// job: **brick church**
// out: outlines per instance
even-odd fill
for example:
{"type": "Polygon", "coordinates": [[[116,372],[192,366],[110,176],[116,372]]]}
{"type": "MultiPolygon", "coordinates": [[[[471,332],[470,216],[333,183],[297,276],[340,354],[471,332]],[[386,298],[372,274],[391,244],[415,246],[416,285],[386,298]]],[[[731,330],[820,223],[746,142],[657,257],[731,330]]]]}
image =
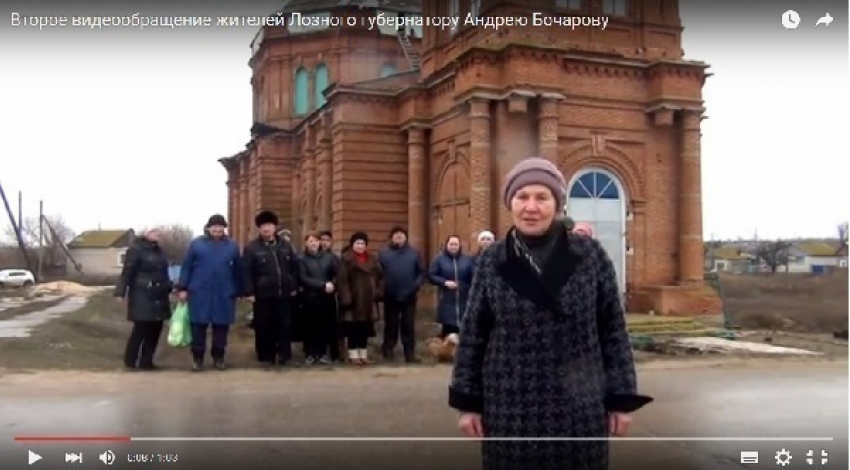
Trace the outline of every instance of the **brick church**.
{"type": "Polygon", "coordinates": [[[521,2],[494,0],[290,0],[280,12],[284,17],[298,11],[303,18],[391,16],[412,17],[461,17],[459,27],[334,27],[320,21],[263,27],[252,44],[254,126],[246,150],[220,161],[226,169],[231,233],[242,244],[254,235],[253,217],[259,209],[276,210],[298,240],[308,230],[331,229],[339,245],[354,231],[365,230],[379,246],[394,224],[407,226],[411,243],[431,259],[449,234],[459,234],[469,247],[479,231],[490,230],[502,237],[511,221],[498,196],[502,176],[520,159],[535,154],[555,161],[569,181],[567,211],[574,220],[589,222],[614,261],[629,310],[684,314],[718,311],[719,300],[703,282],[704,263],[700,169],[700,124],[703,117],[702,88],[707,75],[705,63],[686,60],[681,46],[682,26],[676,0],[528,0],[521,2]],[[554,16],[608,16],[608,27],[510,26],[497,29],[463,26],[465,15],[501,17],[531,16],[534,11],[554,16]]]}

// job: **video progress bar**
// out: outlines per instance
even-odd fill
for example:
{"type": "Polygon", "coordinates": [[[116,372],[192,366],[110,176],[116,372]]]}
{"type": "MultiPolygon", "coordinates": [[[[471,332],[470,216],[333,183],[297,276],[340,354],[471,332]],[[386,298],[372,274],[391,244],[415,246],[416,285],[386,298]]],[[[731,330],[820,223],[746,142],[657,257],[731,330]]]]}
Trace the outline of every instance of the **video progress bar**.
{"type": "Polygon", "coordinates": [[[67,442],[112,443],[147,442],[313,442],[317,443],[324,442],[448,442],[495,441],[518,442],[577,441],[642,442],[685,442],[690,441],[715,442],[833,442],[835,437],[613,437],[609,438],[599,437],[505,437],[474,438],[460,437],[267,437],[263,436],[247,437],[235,437],[177,436],[168,437],[160,436],[155,437],[127,436],[17,436],[13,439],[17,442],[67,442]]]}

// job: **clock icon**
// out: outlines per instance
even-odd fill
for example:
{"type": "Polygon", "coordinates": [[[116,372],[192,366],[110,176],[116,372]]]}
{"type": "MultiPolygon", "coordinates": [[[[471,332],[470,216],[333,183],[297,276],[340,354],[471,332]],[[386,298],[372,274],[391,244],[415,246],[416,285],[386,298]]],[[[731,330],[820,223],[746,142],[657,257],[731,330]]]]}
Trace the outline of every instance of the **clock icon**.
{"type": "Polygon", "coordinates": [[[799,26],[801,22],[801,18],[799,14],[794,10],[788,10],[782,14],[782,25],[787,29],[795,29],[799,26]]]}

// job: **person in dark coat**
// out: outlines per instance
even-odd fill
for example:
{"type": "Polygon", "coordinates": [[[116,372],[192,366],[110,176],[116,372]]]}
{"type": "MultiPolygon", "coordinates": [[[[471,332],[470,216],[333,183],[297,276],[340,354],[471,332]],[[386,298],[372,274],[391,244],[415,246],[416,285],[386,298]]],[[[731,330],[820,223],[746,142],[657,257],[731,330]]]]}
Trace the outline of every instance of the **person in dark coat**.
{"type": "Polygon", "coordinates": [[[212,329],[212,343],[211,354],[216,370],[226,370],[225,355],[230,327],[236,320],[236,302],[241,293],[241,265],[239,246],[225,234],[227,223],[222,215],[216,214],[209,218],[204,235],[193,240],[190,244],[182,264],[177,288],[180,301],[188,303],[192,337],[191,351],[193,360],[192,370],[198,372],[203,371],[203,364],[206,348],[208,330],[212,329]]]}
{"type": "Polygon", "coordinates": [[[444,339],[453,333],[459,333],[459,327],[466,305],[469,291],[471,287],[474,271],[474,259],[462,252],[460,237],[456,235],[451,235],[446,240],[443,251],[437,255],[431,264],[428,274],[429,281],[438,288],[437,322],[442,326],[440,337],[444,339]]]}
{"type": "Polygon", "coordinates": [[[322,249],[319,233],[308,234],[305,240],[305,250],[300,259],[300,280],[302,288],[301,296],[305,322],[305,361],[306,365],[319,364],[328,365],[332,364],[330,353],[332,344],[337,342],[337,330],[336,325],[337,319],[336,290],[337,276],[339,268],[337,259],[334,254],[322,249]]]}
{"type": "Polygon", "coordinates": [[[390,243],[378,253],[378,257],[386,280],[383,293],[384,315],[384,334],[381,352],[387,360],[394,360],[394,350],[398,342],[400,332],[405,361],[409,363],[417,363],[422,361],[415,355],[415,320],[419,290],[425,282],[427,272],[419,252],[408,243],[407,233],[404,228],[397,226],[390,230],[390,243]]]}
{"type": "Polygon", "coordinates": [[[169,263],[158,242],[160,233],[158,229],[151,229],[135,240],[126,252],[122,271],[115,292],[115,297],[126,303],[127,311],[127,319],[134,324],[127,343],[124,358],[125,366],[130,369],[149,370],[157,369],[153,361],[154,356],[163,327],[163,322],[171,317],[171,309],[169,296],[173,286],[168,273],[169,263]]]}
{"type": "MultiPolygon", "coordinates": [[[[331,334],[336,340],[331,342],[329,353],[332,362],[338,362],[342,359],[341,352],[345,350],[345,339],[341,332],[338,320],[332,324],[333,331],[331,334]]],[[[338,266],[340,262],[340,257],[333,251],[333,237],[332,232],[328,230],[319,232],[321,239],[321,249],[333,255],[338,266]]],[[[336,305],[336,318],[338,319],[339,313],[337,296],[335,294],[334,298],[336,305]]]]}
{"type": "Polygon", "coordinates": [[[598,241],[568,232],[555,213],[564,205],[565,181],[559,170],[548,159],[531,158],[520,161],[507,175],[503,195],[514,222],[506,237],[481,254],[461,328],[449,393],[449,405],[460,411],[459,427],[468,437],[509,438],[482,441],[484,470],[603,470],[608,468],[608,437],[627,434],[632,412],[652,400],[636,394],[636,375],[631,346],[619,297],[615,268],[598,241]],[[510,440],[510,438],[599,438],[585,441],[565,440],[531,441],[510,440]]]}
{"type": "Polygon", "coordinates": [[[384,290],[383,284],[385,277],[377,257],[367,251],[368,237],[364,232],[356,232],[351,236],[349,248],[342,256],[337,281],[338,295],[340,304],[342,327],[347,337],[348,358],[350,363],[356,365],[365,365],[370,363],[367,350],[369,338],[375,336],[374,322],[377,318],[375,302],[381,300],[381,295],[384,290]]]}
{"type": "Polygon", "coordinates": [[[270,211],[260,211],[255,218],[255,224],[259,232],[258,236],[244,247],[242,257],[242,274],[243,294],[253,305],[255,340],[255,350],[258,361],[266,367],[275,365],[286,366],[292,359],[292,328],[298,284],[298,259],[291,244],[277,234],[279,219],[275,213],[270,211]]]}

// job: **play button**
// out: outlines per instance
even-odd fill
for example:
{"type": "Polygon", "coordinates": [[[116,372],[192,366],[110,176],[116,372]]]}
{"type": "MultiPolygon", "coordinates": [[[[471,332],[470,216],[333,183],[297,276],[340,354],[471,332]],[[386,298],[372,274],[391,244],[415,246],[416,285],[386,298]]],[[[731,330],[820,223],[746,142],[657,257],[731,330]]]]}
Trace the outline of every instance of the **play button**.
{"type": "Polygon", "coordinates": [[[31,465],[43,459],[44,458],[40,455],[32,451],[28,451],[28,464],[31,465]]]}

